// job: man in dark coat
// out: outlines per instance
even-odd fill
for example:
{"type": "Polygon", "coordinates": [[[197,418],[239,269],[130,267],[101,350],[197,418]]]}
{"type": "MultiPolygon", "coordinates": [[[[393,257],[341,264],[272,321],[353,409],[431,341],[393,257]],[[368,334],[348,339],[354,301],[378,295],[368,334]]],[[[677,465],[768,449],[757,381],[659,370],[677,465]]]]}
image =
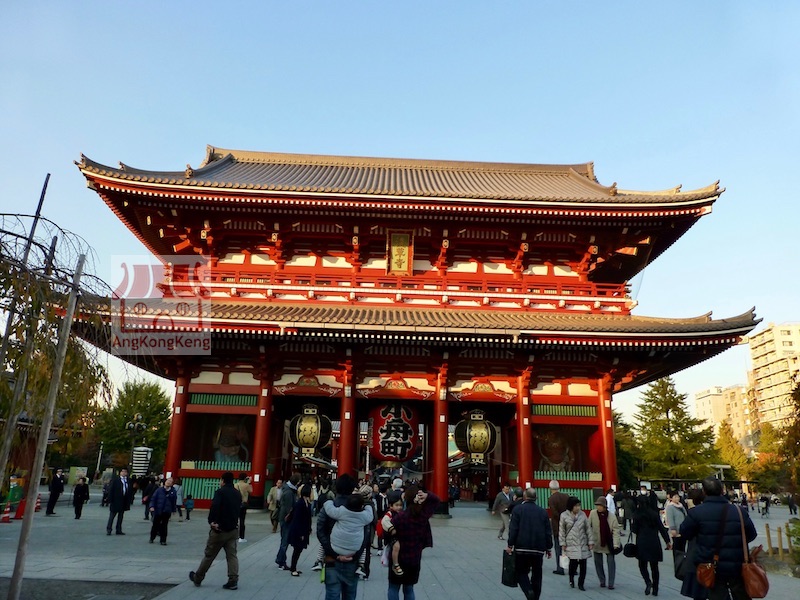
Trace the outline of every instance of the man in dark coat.
{"type": "Polygon", "coordinates": [[[49,485],[49,496],[46,509],[46,516],[55,515],[54,509],[59,496],[64,492],[64,485],[63,472],[61,468],[56,470],[56,471],[49,485]]]}
{"type": "Polygon", "coordinates": [[[128,472],[127,468],[122,468],[118,477],[114,477],[111,482],[109,488],[109,517],[106,528],[107,535],[111,535],[115,517],[117,518],[116,525],[116,535],[125,535],[122,529],[122,524],[125,512],[129,510],[135,493],[135,489],[128,477],[128,472]]]}
{"type": "Polygon", "coordinates": [[[288,538],[290,526],[290,522],[287,520],[298,497],[298,487],[301,477],[299,473],[294,473],[287,482],[283,484],[279,501],[278,518],[280,526],[281,540],[278,552],[275,561],[278,567],[283,570],[289,570],[289,566],[286,563],[287,558],[288,538]]]}
{"type": "Polygon", "coordinates": [[[556,568],[553,573],[559,575],[565,575],[565,571],[560,564],[561,548],[558,535],[560,515],[565,511],[569,496],[560,491],[560,483],[556,480],[551,480],[549,484],[551,494],[548,500],[549,515],[551,520],[551,529],[554,536],[554,540],[556,563],[556,568]]]}
{"type": "Polygon", "coordinates": [[[536,504],[536,490],[529,488],[524,491],[524,500],[512,510],[506,551],[510,554],[512,550],[516,550],[515,567],[519,585],[528,600],[539,600],[542,586],[542,569],[544,554],[550,559],[553,545],[553,537],[551,525],[547,512],[536,504]]]}
{"type": "Polygon", "coordinates": [[[222,587],[229,590],[238,590],[238,564],[237,547],[239,531],[238,522],[242,500],[241,495],[233,484],[233,473],[226,472],[222,474],[220,482],[221,486],[215,493],[208,516],[210,530],[203,558],[197,570],[189,572],[189,578],[196,586],[200,586],[208,570],[221,549],[225,550],[227,564],[228,580],[222,587]]]}
{"type": "MultiPolygon", "coordinates": [[[[749,600],[741,575],[741,568],[744,561],[744,554],[740,520],[737,507],[729,503],[723,495],[722,482],[715,478],[711,477],[703,480],[703,490],[706,496],[702,504],[689,511],[686,518],[680,526],[680,535],[688,540],[695,540],[695,564],[712,562],[716,549],[721,528],[721,539],[714,587],[709,589],[708,600],[718,600],[727,599],[729,592],[733,600],[749,600]]],[[[748,512],[741,511],[746,539],[748,543],[755,539],[757,533],[748,512]]]]}

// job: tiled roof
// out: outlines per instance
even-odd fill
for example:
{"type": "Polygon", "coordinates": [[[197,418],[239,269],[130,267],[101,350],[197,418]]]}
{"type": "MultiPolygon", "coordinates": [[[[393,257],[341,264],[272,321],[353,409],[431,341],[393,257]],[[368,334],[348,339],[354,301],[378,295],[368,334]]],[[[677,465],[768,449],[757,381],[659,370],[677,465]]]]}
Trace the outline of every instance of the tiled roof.
{"type": "MultiPolygon", "coordinates": [[[[744,334],[750,331],[758,322],[752,310],[735,317],[715,320],[709,314],[693,318],[661,318],[625,315],[572,314],[468,309],[434,309],[422,308],[302,305],[274,303],[224,302],[213,300],[203,316],[206,326],[217,328],[225,327],[251,329],[272,325],[287,329],[318,330],[353,330],[402,333],[415,332],[464,333],[494,335],[520,335],[543,336],[565,334],[595,336],[675,336],[744,334]]],[[[149,314],[157,314],[164,309],[149,301],[149,314]]],[[[175,318],[176,326],[181,319],[175,318]]]]}
{"type": "Polygon", "coordinates": [[[599,184],[595,177],[592,163],[569,165],[549,165],[351,157],[224,150],[209,146],[205,160],[196,170],[189,167],[183,172],[152,171],[137,169],[121,164],[119,168],[108,167],[82,156],[79,166],[85,173],[148,185],[163,185],[199,189],[214,189],[235,192],[302,194],[325,194],[350,196],[492,200],[497,201],[593,204],[606,205],[671,205],[715,200],[722,192],[717,183],[698,190],[682,192],[679,187],[657,192],[627,191],[599,184]]]}

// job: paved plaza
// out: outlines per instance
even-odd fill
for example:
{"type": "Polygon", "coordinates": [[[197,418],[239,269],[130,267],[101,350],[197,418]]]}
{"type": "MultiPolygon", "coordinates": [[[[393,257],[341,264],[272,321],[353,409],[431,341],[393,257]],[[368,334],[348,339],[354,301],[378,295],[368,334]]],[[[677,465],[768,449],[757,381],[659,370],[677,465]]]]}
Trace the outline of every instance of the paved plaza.
{"type": "MultiPolygon", "coordinates": [[[[300,559],[299,568],[303,573],[299,578],[277,569],[274,561],[280,537],[272,532],[266,512],[250,510],[247,520],[247,543],[239,544],[240,582],[238,591],[223,590],[221,586],[226,580],[224,553],[220,554],[200,588],[188,581],[188,571],[196,569],[201,558],[208,530],[205,510],[194,510],[191,521],[172,520],[167,547],[148,543],[150,522],[143,519],[143,507],[138,501],[124,519],[125,536],[107,535],[104,529],[109,510],[98,505],[99,493],[92,489],[92,503],[86,506],[81,520],[75,520],[67,492],[57,507],[57,516],[45,517],[43,512],[36,513],[25,568],[25,579],[59,579],[68,585],[69,580],[146,582],[176,585],[158,600],[206,599],[228,597],[244,600],[269,600],[281,598],[301,598],[311,600],[324,598],[324,588],[317,573],[310,570],[318,547],[315,538],[300,559]]],[[[432,519],[434,547],[424,550],[420,583],[414,588],[418,599],[498,600],[523,598],[520,589],[500,585],[501,552],[506,543],[497,539],[500,518],[491,516],[485,504],[459,503],[452,513],[452,519],[432,519]]],[[[583,597],[630,599],[643,597],[644,587],[635,561],[618,555],[616,590],[600,589],[590,559],[585,592],[569,588],[567,578],[551,574],[556,560],[546,561],[542,599],[563,600],[583,597]]],[[[10,577],[13,570],[21,521],[0,525],[0,577],[10,577]]],[[[361,600],[386,599],[387,572],[373,555],[371,578],[359,584],[357,597],[361,600]]],[[[770,572],[770,597],[781,600],[800,595],[800,580],[770,572]]],[[[665,552],[659,598],[680,598],[678,581],[673,577],[671,553],[665,552]]],[[[776,546],[775,529],[784,525],[789,516],[786,508],[775,506],[769,519],[753,518],[760,535],[756,543],[765,543],[764,524],[769,522],[776,546]]]]}

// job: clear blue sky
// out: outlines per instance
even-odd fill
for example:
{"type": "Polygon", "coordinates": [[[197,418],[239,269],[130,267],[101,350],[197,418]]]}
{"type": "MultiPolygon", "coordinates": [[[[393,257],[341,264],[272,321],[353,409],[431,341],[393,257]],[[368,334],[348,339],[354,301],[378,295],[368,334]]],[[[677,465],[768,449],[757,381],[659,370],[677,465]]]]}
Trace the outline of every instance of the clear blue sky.
{"type": "MultiPolygon", "coordinates": [[[[82,154],[109,165],[122,162],[138,168],[176,170],[201,162],[207,145],[250,150],[439,159],[543,163],[594,162],[599,182],[629,189],[656,190],[682,184],[686,190],[719,181],[728,191],[695,227],[633,283],[638,315],[689,317],[713,311],[716,318],[733,316],[755,306],[764,323],[798,321],[798,216],[797,182],[800,114],[800,4],[722,1],[653,3],[641,2],[317,2],[15,2],[0,8],[0,132],[5,158],[0,161],[0,212],[33,212],[46,172],[52,174],[44,215],[87,239],[97,251],[101,276],[111,281],[111,256],[143,252],[140,245],[86,185],[73,163],[82,154]]],[[[749,359],[745,346],[675,376],[680,391],[690,395],[709,386],[745,383],[749,359]]],[[[631,415],[642,389],[615,397],[616,407],[631,415]]]]}

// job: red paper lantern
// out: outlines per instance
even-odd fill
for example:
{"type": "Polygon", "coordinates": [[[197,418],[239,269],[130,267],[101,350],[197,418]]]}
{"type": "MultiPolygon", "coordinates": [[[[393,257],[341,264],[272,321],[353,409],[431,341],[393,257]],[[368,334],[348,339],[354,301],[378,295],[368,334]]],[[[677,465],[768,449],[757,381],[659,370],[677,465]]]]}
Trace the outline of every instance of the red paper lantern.
{"type": "Polygon", "coordinates": [[[397,403],[374,407],[370,412],[369,420],[370,442],[370,455],[387,467],[395,467],[413,457],[417,447],[419,424],[417,415],[410,407],[397,403]]]}

